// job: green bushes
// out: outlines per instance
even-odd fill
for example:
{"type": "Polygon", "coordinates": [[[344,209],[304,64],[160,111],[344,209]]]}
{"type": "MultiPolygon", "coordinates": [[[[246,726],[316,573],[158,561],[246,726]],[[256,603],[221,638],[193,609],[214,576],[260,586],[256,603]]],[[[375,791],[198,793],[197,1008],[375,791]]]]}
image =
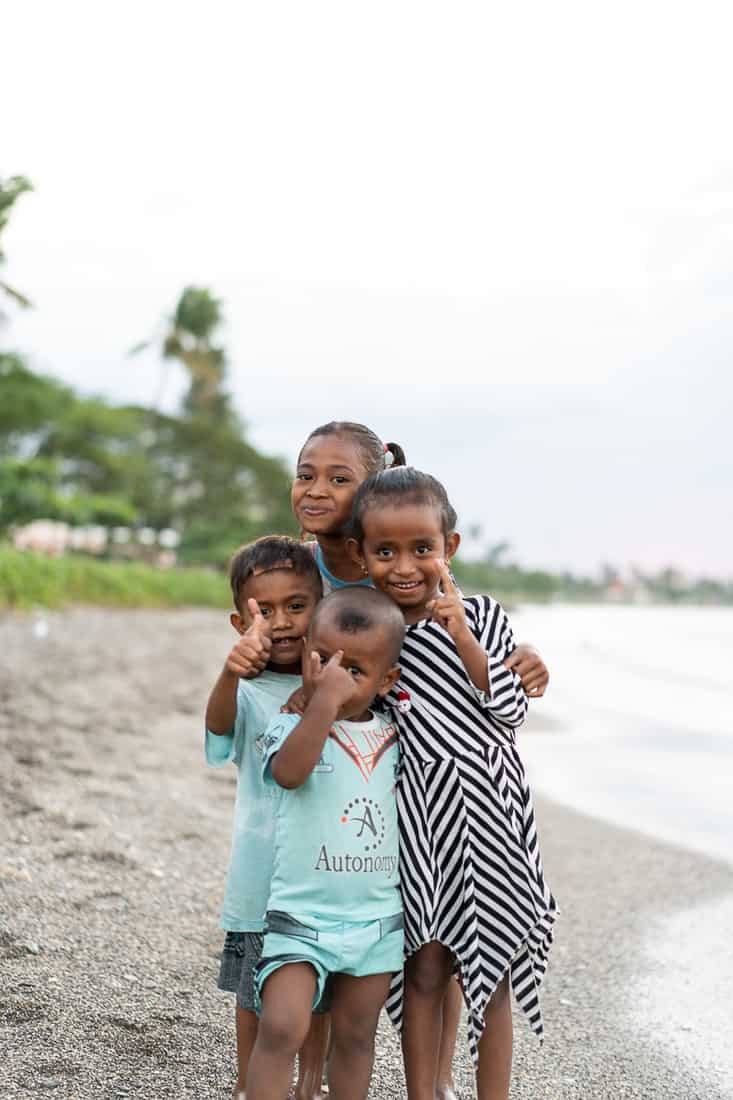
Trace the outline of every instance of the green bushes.
{"type": "Polygon", "coordinates": [[[227,581],[223,574],[204,569],[159,569],[140,563],[118,563],[71,555],[53,558],[0,546],[0,610],[38,606],[57,607],[79,603],[121,607],[164,607],[194,605],[226,607],[232,603],[227,581]]]}

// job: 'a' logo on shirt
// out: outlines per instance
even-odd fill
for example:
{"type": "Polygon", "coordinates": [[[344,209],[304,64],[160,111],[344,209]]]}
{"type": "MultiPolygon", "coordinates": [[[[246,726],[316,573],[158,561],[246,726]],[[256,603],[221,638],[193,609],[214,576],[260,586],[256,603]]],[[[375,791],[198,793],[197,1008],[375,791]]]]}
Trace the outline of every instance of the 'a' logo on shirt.
{"type": "Polygon", "coordinates": [[[368,731],[361,734],[362,747],[359,746],[352,735],[342,726],[338,724],[332,727],[329,737],[340,746],[357,767],[367,783],[380,760],[388,749],[396,742],[398,736],[396,727],[392,724],[378,729],[368,731]]]}

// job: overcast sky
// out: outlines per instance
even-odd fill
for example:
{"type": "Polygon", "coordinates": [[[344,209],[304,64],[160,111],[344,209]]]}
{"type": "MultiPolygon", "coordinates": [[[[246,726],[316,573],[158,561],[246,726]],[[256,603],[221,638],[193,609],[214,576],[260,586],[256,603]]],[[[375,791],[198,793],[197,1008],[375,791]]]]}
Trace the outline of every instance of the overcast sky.
{"type": "MultiPolygon", "coordinates": [[[[0,175],[27,174],[38,190],[19,201],[6,241],[7,279],[31,295],[37,308],[14,318],[2,341],[28,353],[34,366],[116,400],[151,401],[160,368],[155,354],[130,360],[126,349],[157,330],[186,283],[209,286],[225,303],[232,392],[257,444],[292,461],[312,426],[333,418],[358,419],[405,445],[410,461],[444,479],[465,526],[481,522],[488,542],[506,538],[523,564],[592,570],[605,560],[654,568],[673,563],[693,573],[733,574],[733,370],[733,67],[730,63],[733,15],[727,2],[505,3],[330,3],[23,2],[5,13],[0,74],[0,175]]],[[[174,377],[166,400],[173,407],[183,381],[174,377]]]]}

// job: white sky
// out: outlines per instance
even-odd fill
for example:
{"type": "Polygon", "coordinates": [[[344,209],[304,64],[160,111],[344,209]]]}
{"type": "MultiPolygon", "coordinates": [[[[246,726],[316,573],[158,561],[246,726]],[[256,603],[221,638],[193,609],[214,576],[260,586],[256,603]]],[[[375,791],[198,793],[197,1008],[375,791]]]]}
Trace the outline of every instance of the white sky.
{"type": "MultiPolygon", "coordinates": [[[[332,418],[359,419],[405,446],[411,461],[443,478],[465,525],[482,522],[487,542],[508,538],[523,564],[593,570],[602,560],[656,567],[672,563],[692,572],[733,573],[733,462],[729,437],[733,398],[733,139],[731,135],[733,10],[728,3],[616,2],[488,3],[305,3],[25,2],[4,17],[0,80],[0,175],[27,174],[38,191],[20,200],[6,237],[7,278],[34,298],[36,309],[14,319],[2,341],[30,354],[34,366],[112,399],[151,400],[160,368],[154,354],[130,360],[126,349],[154,332],[186,283],[209,286],[225,302],[232,391],[258,445],[293,460],[310,428],[332,418]]],[[[167,399],[173,403],[182,381],[173,378],[167,399]]]]}

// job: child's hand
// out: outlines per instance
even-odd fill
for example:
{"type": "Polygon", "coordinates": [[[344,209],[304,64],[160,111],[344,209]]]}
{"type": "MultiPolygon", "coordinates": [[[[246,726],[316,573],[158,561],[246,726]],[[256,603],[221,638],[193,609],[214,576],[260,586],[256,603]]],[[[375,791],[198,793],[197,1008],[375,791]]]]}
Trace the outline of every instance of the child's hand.
{"type": "Polygon", "coordinates": [[[337,711],[351,698],[355,690],[355,684],[351,675],[340,665],[344,652],[340,650],[333,654],[326,664],[322,667],[320,655],[313,651],[304,658],[304,686],[306,682],[312,690],[312,695],[327,700],[337,711]]]}
{"type": "Polygon", "coordinates": [[[450,575],[446,562],[441,562],[439,566],[442,594],[426,604],[427,610],[431,612],[432,618],[445,628],[454,641],[463,636],[469,631],[464,607],[461,595],[450,575]]]}
{"type": "Polygon", "coordinates": [[[304,687],[301,686],[293,692],[285,703],[280,709],[282,713],[295,714],[302,717],[305,711],[306,701],[306,695],[304,687]]]}
{"type": "Polygon", "coordinates": [[[269,660],[271,648],[271,641],[268,627],[256,601],[249,598],[248,606],[252,619],[252,624],[239,639],[231,651],[226,662],[227,669],[235,675],[244,678],[254,678],[262,672],[269,660]]]}
{"type": "Polygon", "coordinates": [[[533,698],[541,697],[545,692],[549,679],[549,672],[544,662],[539,654],[533,647],[523,644],[518,646],[504,663],[505,667],[516,672],[522,682],[525,693],[533,698]]]}

